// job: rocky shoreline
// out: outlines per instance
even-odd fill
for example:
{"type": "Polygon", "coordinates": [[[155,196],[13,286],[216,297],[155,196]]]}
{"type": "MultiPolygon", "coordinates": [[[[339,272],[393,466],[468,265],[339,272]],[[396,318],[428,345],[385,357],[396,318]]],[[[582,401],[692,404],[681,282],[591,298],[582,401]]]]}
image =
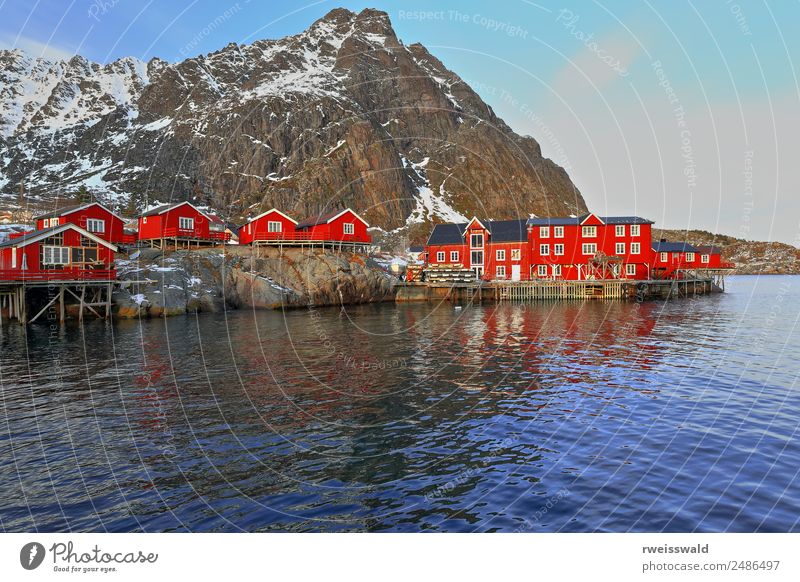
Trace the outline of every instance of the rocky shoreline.
{"type": "Polygon", "coordinates": [[[394,300],[394,279],[373,260],[354,253],[292,248],[256,248],[231,246],[223,248],[170,251],[145,249],[126,255],[119,255],[117,261],[118,276],[121,284],[112,297],[115,316],[119,318],[165,317],[194,312],[215,312],[246,307],[269,309],[366,303],[394,300]]]}

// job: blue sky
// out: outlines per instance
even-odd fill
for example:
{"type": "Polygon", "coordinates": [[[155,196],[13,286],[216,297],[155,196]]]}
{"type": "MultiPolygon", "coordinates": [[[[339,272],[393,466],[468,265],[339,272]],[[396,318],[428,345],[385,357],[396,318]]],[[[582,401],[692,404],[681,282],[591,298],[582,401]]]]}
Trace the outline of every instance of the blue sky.
{"type": "Polygon", "coordinates": [[[490,3],[474,1],[264,2],[241,0],[237,2],[135,2],[131,0],[20,1],[0,0],[0,45],[56,57],[78,53],[100,63],[131,55],[146,59],[156,56],[171,61],[212,51],[232,42],[244,43],[263,38],[276,38],[299,32],[337,5],[356,10],[371,6],[388,12],[399,37],[406,43],[420,42],[469,83],[517,131],[537,138],[545,154],[567,168],[591,208],[602,213],[640,213],[670,228],[699,228],[755,239],[797,243],[800,230],[800,165],[793,159],[800,148],[800,89],[794,63],[800,52],[800,41],[791,29],[800,19],[800,4],[718,0],[714,2],[537,2],[517,0],[490,3]]]}

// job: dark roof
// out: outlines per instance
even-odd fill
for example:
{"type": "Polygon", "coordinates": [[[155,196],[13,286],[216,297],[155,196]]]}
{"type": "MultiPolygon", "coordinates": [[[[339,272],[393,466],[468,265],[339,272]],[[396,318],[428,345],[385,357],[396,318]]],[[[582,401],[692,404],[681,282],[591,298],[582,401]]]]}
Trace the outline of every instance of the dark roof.
{"type": "Polygon", "coordinates": [[[527,225],[534,226],[562,226],[579,224],[582,219],[581,217],[533,217],[526,221],[527,225]]]}
{"type": "Polygon", "coordinates": [[[702,246],[698,246],[697,249],[699,253],[706,254],[721,254],[722,250],[721,247],[716,246],[712,245],[706,245],[702,246]]]}
{"type": "Polygon", "coordinates": [[[409,248],[409,252],[415,253],[419,253],[424,252],[424,246],[420,245],[414,245],[409,248]]]}
{"type": "Polygon", "coordinates": [[[75,210],[90,203],[86,203],[84,204],[74,204],[58,208],[50,212],[33,217],[33,220],[37,220],[51,218],[59,217],[70,212],[75,210]]]}
{"type": "Polygon", "coordinates": [[[698,252],[697,248],[690,244],[685,242],[652,242],[652,249],[656,252],[698,252]]]}
{"type": "Polygon", "coordinates": [[[21,236],[12,239],[8,239],[0,244],[0,248],[10,247],[26,241],[27,239],[35,237],[41,235],[46,234],[51,231],[64,227],[66,225],[59,225],[39,230],[33,231],[28,232],[21,236]]]}
{"type": "Polygon", "coordinates": [[[643,218],[635,216],[611,216],[607,217],[599,217],[604,223],[616,225],[621,224],[653,224],[654,222],[648,219],[643,218]]]}
{"type": "Polygon", "coordinates": [[[317,225],[327,223],[329,220],[348,209],[338,209],[329,212],[312,217],[302,221],[296,225],[296,229],[308,228],[317,225]]]}
{"type": "MultiPolygon", "coordinates": [[[[527,240],[527,232],[526,219],[516,219],[514,220],[488,221],[481,221],[490,233],[492,242],[523,242],[527,240]]],[[[428,240],[428,245],[463,244],[463,234],[469,223],[448,224],[436,224],[428,240]]]]}
{"type": "Polygon", "coordinates": [[[153,216],[161,213],[165,211],[183,204],[183,202],[173,204],[167,204],[156,207],[140,215],[142,216],[153,216]]]}
{"type": "MultiPolygon", "coordinates": [[[[533,226],[556,226],[577,225],[584,221],[589,215],[588,213],[578,217],[544,217],[542,218],[536,217],[528,219],[527,224],[533,226]]],[[[653,224],[653,221],[643,218],[635,216],[598,216],[598,218],[606,224],[618,225],[619,224],[653,224]]]]}

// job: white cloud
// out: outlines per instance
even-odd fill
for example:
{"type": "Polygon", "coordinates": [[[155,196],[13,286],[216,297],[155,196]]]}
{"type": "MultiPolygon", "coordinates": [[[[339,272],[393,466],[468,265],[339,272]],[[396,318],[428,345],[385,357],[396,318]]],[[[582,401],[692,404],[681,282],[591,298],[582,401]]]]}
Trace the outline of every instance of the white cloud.
{"type": "Polygon", "coordinates": [[[76,54],[75,50],[46,43],[28,37],[3,34],[5,35],[0,35],[0,48],[9,49],[19,48],[33,56],[43,58],[49,60],[68,60],[76,54]]]}

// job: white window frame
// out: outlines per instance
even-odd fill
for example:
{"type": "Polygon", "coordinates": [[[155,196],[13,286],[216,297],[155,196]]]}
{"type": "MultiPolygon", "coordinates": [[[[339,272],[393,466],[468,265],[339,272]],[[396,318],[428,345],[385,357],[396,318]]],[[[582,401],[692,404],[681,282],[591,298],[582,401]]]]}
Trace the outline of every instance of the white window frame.
{"type": "Polygon", "coordinates": [[[70,264],[69,257],[70,259],[70,248],[62,246],[43,246],[42,265],[66,265],[70,264]],[[56,259],[56,254],[61,255],[56,259]]]}
{"type": "Polygon", "coordinates": [[[282,232],[282,222],[280,221],[268,221],[268,227],[267,232],[270,233],[278,233],[282,232]]]}
{"type": "Polygon", "coordinates": [[[627,263],[626,266],[626,275],[636,275],[636,264],[634,263],[627,263]]]}
{"type": "Polygon", "coordinates": [[[562,273],[562,266],[559,264],[556,264],[552,265],[552,275],[555,277],[560,277],[562,273]]]}
{"type": "Polygon", "coordinates": [[[484,237],[483,233],[475,232],[470,233],[470,248],[480,249],[484,248],[484,237]],[[479,237],[479,244],[474,244],[475,237],[479,237]]]}
{"type": "Polygon", "coordinates": [[[481,248],[471,251],[470,260],[472,265],[476,266],[480,266],[484,265],[484,259],[485,261],[484,252],[481,248]],[[480,262],[474,260],[474,255],[480,254],[480,262]]]}
{"type": "Polygon", "coordinates": [[[597,238],[597,227],[592,225],[587,226],[582,226],[581,231],[582,237],[587,238],[597,238]]]}
{"type": "Polygon", "coordinates": [[[547,275],[547,265],[541,264],[537,266],[537,275],[540,277],[546,277],[547,275]]]}
{"type": "Polygon", "coordinates": [[[582,243],[582,254],[585,256],[593,256],[597,254],[597,243],[582,243]]]}
{"type": "Polygon", "coordinates": [[[632,242],[630,245],[630,254],[634,255],[638,255],[641,251],[641,247],[640,243],[636,242],[632,242]]]}
{"type": "Polygon", "coordinates": [[[702,254],[701,257],[701,263],[707,264],[710,263],[710,256],[707,254],[702,254]]]}
{"type": "Polygon", "coordinates": [[[669,257],[667,252],[661,252],[660,255],[660,261],[663,262],[668,262],[668,259],[669,257]]]}
{"type": "Polygon", "coordinates": [[[619,242],[615,243],[615,254],[619,256],[624,255],[625,255],[625,243],[623,242],[619,242]]]}
{"type": "Polygon", "coordinates": [[[540,226],[540,230],[539,232],[540,238],[549,238],[550,234],[550,230],[549,226],[540,226]]]}
{"type": "Polygon", "coordinates": [[[436,255],[436,260],[441,263],[445,262],[445,260],[446,256],[445,251],[438,251],[436,255]]]}
{"type": "Polygon", "coordinates": [[[554,255],[559,256],[564,256],[565,246],[562,242],[558,244],[554,244],[553,247],[554,255]]]}
{"type": "Polygon", "coordinates": [[[549,256],[550,254],[550,245],[548,244],[540,244],[539,253],[540,255],[545,256],[549,256]]]}
{"type": "Polygon", "coordinates": [[[687,252],[685,256],[687,262],[694,262],[695,258],[695,253],[693,252],[687,252]]]}
{"type": "Polygon", "coordinates": [[[505,261],[506,253],[505,254],[505,249],[496,249],[496,261],[505,261]]]}
{"type": "Polygon", "coordinates": [[[506,267],[503,265],[497,265],[496,268],[496,272],[495,274],[496,278],[505,278],[506,276],[506,267]]]}
{"type": "Polygon", "coordinates": [[[554,238],[564,238],[564,227],[562,226],[555,226],[554,229],[554,238]]]}
{"type": "Polygon", "coordinates": [[[105,233],[105,220],[102,219],[88,218],[86,224],[86,230],[92,233],[103,234],[105,233]]]}
{"type": "Polygon", "coordinates": [[[13,247],[11,250],[11,268],[16,270],[17,266],[17,254],[19,249],[17,247],[13,247]]]}
{"type": "Polygon", "coordinates": [[[640,236],[640,225],[636,224],[632,224],[631,226],[630,224],[630,236],[634,237],[635,236],[640,236]]]}
{"type": "Polygon", "coordinates": [[[354,235],[355,233],[354,223],[343,223],[343,233],[346,235],[354,235]]]}
{"type": "Polygon", "coordinates": [[[450,262],[453,263],[457,263],[459,260],[459,251],[450,251],[450,262]]]}
{"type": "Polygon", "coordinates": [[[511,249],[511,260],[514,261],[520,261],[521,259],[521,249],[517,248],[513,248],[515,249],[511,249]]]}
{"type": "Polygon", "coordinates": [[[615,236],[620,237],[624,237],[625,235],[625,225],[616,225],[615,228],[615,236]]]}
{"type": "Polygon", "coordinates": [[[194,230],[194,226],[195,222],[193,217],[179,217],[178,226],[180,230],[194,230]],[[185,226],[188,224],[190,226],[185,226]]]}

